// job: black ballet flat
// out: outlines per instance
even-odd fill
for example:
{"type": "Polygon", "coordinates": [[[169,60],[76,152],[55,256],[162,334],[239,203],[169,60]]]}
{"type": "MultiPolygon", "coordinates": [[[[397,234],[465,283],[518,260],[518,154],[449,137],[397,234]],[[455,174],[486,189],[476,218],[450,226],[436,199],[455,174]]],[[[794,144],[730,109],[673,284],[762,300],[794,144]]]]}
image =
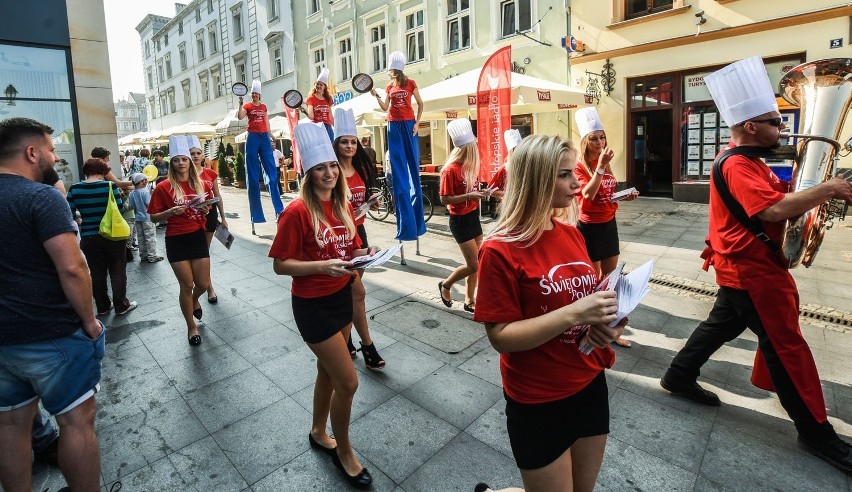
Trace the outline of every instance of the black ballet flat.
{"type": "Polygon", "coordinates": [[[207,299],[209,304],[216,304],[218,301],[218,297],[216,296],[212,296],[214,297],[208,297],[208,299],[207,299]]]}
{"type": "Polygon", "coordinates": [[[438,283],[439,289],[439,295],[441,300],[446,307],[452,307],[453,302],[452,299],[448,300],[447,300],[443,297],[443,293],[444,287],[443,281],[442,281],[438,283]]]}
{"type": "Polygon", "coordinates": [[[189,345],[193,346],[197,346],[201,344],[202,340],[200,335],[194,335],[188,337],[188,341],[189,345]]]}
{"type": "Polygon", "coordinates": [[[464,304],[463,307],[464,310],[469,312],[473,313],[475,309],[475,301],[474,303],[464,304]]]}
{"type": "Polygon", "coordinates": [[[203,312],[201,307],[198,307],[200,308],[195,309],[192,314],[197,320],[201,320],[203,312]]]}
{"type": "Polygon", "coordinates": [[[491,488],[486,484],[482,482],[481,482],[475,485],[474,492],[485,492],[491,488]]]}
{"type": "Polygon", "coordinates": [[[324,453],[330,456],[336,456],[336,452],[337,448],[329,448],[324,446],[315,440],[309,432],[309,442],[312,448],[319,450],[324,453]]]}
{"type": "Polygon", "coordinates": [[[367,468],[362,468],[360,472],[355,476],[351,476],[347,473],[340,460],[335,450],[333,457],[333,463],[342,473],[348,483],[354,487],[362,489],[369,488],[373,481],[372,477],[367,468]]]}

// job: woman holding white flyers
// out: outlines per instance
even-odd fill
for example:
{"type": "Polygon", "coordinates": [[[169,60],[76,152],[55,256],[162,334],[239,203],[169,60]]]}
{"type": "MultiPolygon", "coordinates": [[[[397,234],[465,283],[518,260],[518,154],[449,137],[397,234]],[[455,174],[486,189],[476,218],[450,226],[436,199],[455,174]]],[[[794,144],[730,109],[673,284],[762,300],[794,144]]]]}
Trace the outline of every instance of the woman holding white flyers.
{"type": "MultiPolygon", "coordinates": [[[[615,354],[608,344],[621,333],[626,319],[611,329],[606,325],[616,319],[617,301],[614,291],[595,292],[598,276],[587,253],[582,236],[575,227],[553,219],[552,211],[571,206],[581,186],[574,174],[578,154],[571,143],[557,136],[533,135],[524,140],[513,154],[504,203],[505,207],[495,228],[481,246],[479,276],[489,288],[477,301],[474,319],[484,323],[491,344],[500,354],[500,366],[506,402],[507,427],[512,451],[527,491],[592,491],[602,463],[609,426],[608,392],[604,370],[614,364],[615,354]],[[579,344],[589,342],[595,348],[588,356],[580,352],[579,344]]],[[[484,484],[478,484],[476,491],[491,490],[484,484]]]]}
{"type": "MultiPolygon", "coordinates": [[[[363,248],[369,247],[366,230],[364,226],[366,211],[359,211],[368,198],[367,191],[375,187],[376,177],[376,170],[358,139],[353,111],[337,108],[334,112],[334,150],[338,160],[341,172],[345,178],[350,192],[349,200],[355,212],[355,225],[363,248]]],[[[361,279],[364,273],[364,269],[358,269],[352,285],[353,303],[353,324],[360,338],[361,351],[367,368],[380,371],[386,363],[378,353],[369,332],[366,310],[366,290],[361,279]]],[[[352,358],[358,353],[349,335],[346,344],[352,358]]]]}
{"type": "Polygon", "coordinates": [[[208,290],[210,283],[210,271],[209,250],[204,230],[209,206],[195,206],[191,204],[200,202],[212,197],[212,185],[200,178],[190,158],[190,138],[185,135],[171,135],[169,144],[170,162],[167,179],[163,181],[154,189],[148,209],[152,223],[167,220],[165,239],[167,258],[180,285],[179,303],[187,325],[189,345],[201,345],[201,337],[194,319],[202,319],[202,309],[198,300],[202,294],[208,290]]]}
{"type": "Polygon", "coordinates": [[[296,325],[305,342],[317,358],[317,375],[314,389],[312,426],[309,435],[309,445],[333,458],[335,464],[350,484],[360,488],[368,488],[373,481],[370,473],[362,467],[351,446],[349,432],[352,401],[358,386],[356,371],[346,346],[353,319],[352,283],[357,274],[351,269],[353,257],[377,252],[378,248],[362,248],[355,226],[352,208],[347,199],[348,187],[341,175],[337,159],[325,129],[313,123],[306,123],[295,126],[294,134],[301,155],[304,174],[301,182],[299,198],[290,203],[278,219],[278,230],[269,253],[276,274],[293,276],[291,288],[292,307],[296,325]],[[325,428],[330,418],[334,437],[329,436],[325,428]]]}
{"type": "MultiPolygon", "coordinates": [[[[579,216],[577,227],[585,239],[587,251],[593,262],[599,278],[605,277],[616,268],[620,252],[618,232],[615,216],[619,204],[611,200],[618,182],[609,166],[615,154],[607,144],[606,135],[595,107],[589,107],[576,111],[575,118],[581,138],[579,161],[574,172],[582,187],[578,200],[579,216]]],[[[614,341],[619,346],[630,347],[632,342],[620,337],[614,341]]],[[[625,201],[635,200],[639,194],[637,190],[625,197],[625,201]]]]}

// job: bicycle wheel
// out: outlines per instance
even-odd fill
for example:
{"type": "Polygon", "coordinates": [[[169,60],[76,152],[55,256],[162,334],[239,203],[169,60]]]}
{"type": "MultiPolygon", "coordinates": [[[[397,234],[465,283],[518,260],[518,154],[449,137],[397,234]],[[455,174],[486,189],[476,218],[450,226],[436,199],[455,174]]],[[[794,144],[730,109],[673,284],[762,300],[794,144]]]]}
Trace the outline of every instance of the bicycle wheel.
{"type": "Polygon", "coordinates": [[[378,202],[375,209],[369,209],[367,213],[371,218],[378,221],[382,221],[387,218],[390,213],[389,206],[390,201],[388,195],[387,188],[383,187],[381,189],[375,188],[371,188],[367,196],[371,196],[378,192],[381,192],[378,202]]]}
{"type": "Polygon", "coordinates": [[[432,218],[433,212],[433,205],[431,200],[428,195],[424,194],[422,196],[423,202],[424,222],[428,222],[432,218]]]}

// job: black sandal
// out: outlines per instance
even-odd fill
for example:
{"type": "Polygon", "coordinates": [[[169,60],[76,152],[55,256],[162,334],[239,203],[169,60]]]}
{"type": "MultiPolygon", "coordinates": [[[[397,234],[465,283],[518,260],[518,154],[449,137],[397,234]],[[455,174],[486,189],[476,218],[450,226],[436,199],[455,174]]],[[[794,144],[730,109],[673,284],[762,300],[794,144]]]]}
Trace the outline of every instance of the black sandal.
{"type": "Polygon", "coordinates": [[[200,335],[194,335],[188,337],[188,341],[189,345],[193,346],[197,346],[201,344],[201,339],[200,335]]]}
{"type": "Polygon", "coordinates": [[[218,297],[216,296],[212,296],[214,297],[208,297],[207,301],[208,301],[209,304],[216,304],[218,301],[218,297]]]}
{"type": "Polygon", "coordinates": [[[351,333],[349,337],[347,340],[347,347],[351,358],[355,358],[357,355],[357,350],[354,345],[351,338],[351,333]]]}
{"type": "Polygon", "coordinates": [[[197,320],[201,320],[203,312],[201,307],[198,307],[200,308],[195,309],[192,314],[197,320]]]}
{"type": "Polygon", "coordinates": [[[374,344],[366,345],[360,343],[361,347],[361,351],[364,357],[365,365],[370,369],[375,370],[379,370],[383,369],[385,365],[385,361],[379,354],[374,344]]]}
{"type": "MultiPolygon", "coordinates": [[[[452,307],[453,302],[452,299],[448,300],[443,297],[443,291],[445,288],[442,280],[438,285],[439,287],[439,295],[441,299],[441,300],[446,307],[452,307]]],[[[445,289],[448,290],[449,291],[450,289],[445,289]]]]}
{"type": "Polygon", "coordinates": [[[475,302],[473,302],[468,304],[466,303],[463,305],[463,309],[466,311],[473,313],[475,308],[475,302]]]}

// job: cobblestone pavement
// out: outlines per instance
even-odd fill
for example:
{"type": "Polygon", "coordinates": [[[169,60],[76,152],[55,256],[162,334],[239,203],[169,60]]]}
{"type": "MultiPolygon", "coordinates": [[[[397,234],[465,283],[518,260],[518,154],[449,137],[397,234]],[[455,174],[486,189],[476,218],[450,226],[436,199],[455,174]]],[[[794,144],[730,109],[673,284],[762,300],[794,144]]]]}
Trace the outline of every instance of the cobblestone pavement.
{"type": "MultiPolygon", "coordinates": [[[[345,484],[329,459],[310,448],[307,439],[316,360],[297,334],[290,306],[290,278],[274,275],[267,252],[275,231],[273,222],[255,225],[258,236],[252,236],[244,190],[224,189],[228,219],[237,238],[230,251],[213,242],[212,275],[220,303],[203,305],[202,346],[188,347],[177,300],[178,287],[168,263],[128,265],[129,296],[141,306],[124,318],[103,317],[109,327],[96,424],[101,444],[104,491],[120,480],[124,491],[289,491],[346,489],[345,484]]],[[[670,360],[712,305],[713,276],[700,270],[699,254],[706,231],[706,206],[649,199],[624,204],[618,214],[623,258],[631,269],[651,258],[656,259],[655,279],[648,297],[632,315],[627,335],[634,348],[617,348],[618,361],[607,374],[611,406],[611,432],[597,488],[602,491],[851,490],[847,476],[797,448],[795,430],[774,395],[751,386],[748,379],[757,341],[749,332],[723,347],[704,368],[701,381],[722,397],[722,407],[703,407],[668,395],[657,384],[670,360]]],[[[436,282],[461,262],[460,252],[446,231],[446,217],[437,212],[420,244],[406,243],[404,267],[396,261],[366,273],[367,305],[372,335],[388,366],[381,373],[368,370],[360,358],[354,361],[361,382],[353,406],[352,439],[362,461],[375,477],[374,491],[469,491],[480,480],[497,487],[522,485],[508,444],[497,356],[478,325],[461,308],[462,286],[454,287],[454,308],[446,309],[439,303],[436,282]]],[[[852,378],[845,366],[852,343],[843,325],[803,317],[802,328],[818,363],[831,421],[844,436],[852,435],[852,378]]],[[[848,317],[852,290],[850,229],[842,224],[829,232],[814,268],[794,270],[805,305],[848,317]]],[[[65,484],[58,469],[38,465],[34,470],[35,490],[56,490],[65,484]]],[[[393,244],[394,225],[367,220],[370,243],[385,246],[393,244]]]]}

